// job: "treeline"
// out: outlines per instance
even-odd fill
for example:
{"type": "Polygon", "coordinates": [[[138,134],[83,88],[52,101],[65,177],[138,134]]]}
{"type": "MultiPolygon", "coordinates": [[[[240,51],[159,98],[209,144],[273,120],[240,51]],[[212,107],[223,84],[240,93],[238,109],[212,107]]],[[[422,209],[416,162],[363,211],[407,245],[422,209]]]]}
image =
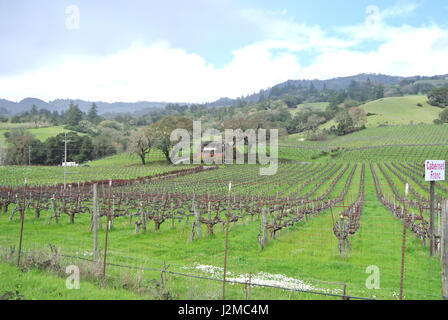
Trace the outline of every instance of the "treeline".
{"type": "MultiPolygon", "coordinates": [[[[269,98],[282,98],[289,107],[293,107],[304,102],[329,102],[335,95],[341,103],[348,98],[354,100],[362,102],[383,98],[385,93],[385,85],[372,82],[368,79],[367,81],[359,82],[352,80],[348,88],[346,89],[338,89],[328,88],[325,84],[322,90],[318,90],[314,85],[312,81],[309,87],[295,86],[288,82],[286,85],[273,87],[270,91],[269,98]]],[[[261,99],[265,98],[261,95],[261,99]]]]}
{"type": "Polygon", "coordinates": [[[51,124],[56,125],[63,125],[74,126],[78,125],[81,120],[86,120],[94,124],[97,124],[105,119],[99,116],[97,111],[98,109],[94,102],[87,114],[83,113],[76,104],[70,103],[68,110],[60,112],[56,111],[50,111],[46,109],[38,109],[34,104],[30,110],[17,115],[12,116],[9,121],[12,123],[22,123],[26,122],[43,123],[51,124]]]}
{"type": "Polygon", "coordinates": [[[65,139],[67,139],[67,161],[81,163],[114,154],[116,151],[113,146],[102,138],[92,138],[86,135],[79,135],[73,132],[62,134],[49,138],[43,142],[35,138],[35,136],[29,132],[22,129],[16,129],[5,133],[8,147],[6,153],[6,164],[11,165],[60,165],[64,162],[65,150],[65,139]]]}

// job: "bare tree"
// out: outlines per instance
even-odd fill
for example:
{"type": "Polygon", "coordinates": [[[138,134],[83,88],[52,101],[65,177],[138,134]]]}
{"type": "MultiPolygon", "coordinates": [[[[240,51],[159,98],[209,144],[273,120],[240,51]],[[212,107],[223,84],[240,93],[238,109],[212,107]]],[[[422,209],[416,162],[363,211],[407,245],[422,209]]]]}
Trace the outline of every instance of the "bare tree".
{"type": "Polygon", "coordinates": [[[146,163],[146,155],[150,153],[152,144],[149,135],[142,133],[137,132],[133,133],[131,137],[131,142],[128,151],[131,154],[135,154],[139,156],[143,165],[147,164],[146,163]]]}
{"type": "Polygon", "coordinates": [[[354,124],[357,126],[361,126],[366,124],[367,120],[367,118],[366,113],[364,109],[360,107],[353,107],[348,110],[350,116],[353,120],[354,124]]]}
{"type": "Polygon", "coordinates": [[[315,133],[320,124],[324,122],[325,120],[325,118],[321,117],[318,116],[313,114],[314,115],[309,116],[307,120],[307,127],[314,133],[315,133]]]}
{"type": "Polygon", "coordinates": [[[1,142],[0,145],[0,166],[1,166],[5,165],[6,161],[6,148],[1,142]]]}

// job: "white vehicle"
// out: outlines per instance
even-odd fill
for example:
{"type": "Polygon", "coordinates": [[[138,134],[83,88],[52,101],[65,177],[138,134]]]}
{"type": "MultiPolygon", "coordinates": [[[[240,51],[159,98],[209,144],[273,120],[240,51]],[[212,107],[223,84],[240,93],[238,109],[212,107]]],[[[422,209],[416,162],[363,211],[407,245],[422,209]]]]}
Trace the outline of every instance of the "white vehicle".
{"type": "Polygon", "coordinates": [[[75,162],[65,162],[61,164],[63,165],[61,166],[66,167],[78,167],[78,164],[75,162]]]}

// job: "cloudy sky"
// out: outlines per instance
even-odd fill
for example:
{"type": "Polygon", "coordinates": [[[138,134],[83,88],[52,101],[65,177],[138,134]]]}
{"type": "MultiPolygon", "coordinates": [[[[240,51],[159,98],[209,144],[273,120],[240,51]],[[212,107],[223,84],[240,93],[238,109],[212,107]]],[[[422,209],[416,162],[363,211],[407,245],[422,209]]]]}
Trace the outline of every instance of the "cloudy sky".
{"type": "Polygon", "coordinates": [[[375,1],[371,0],[296,0],[284,1],[180,0],[155,1],[149,0],[0,0],[0,97],[14,101],[29,97],[36,97],[47,101],[59,98],[79,98],[92,101],[138,101],[207,102],[226,96],[232,98],[252,93],[289,79],[325,79],[362,73],[381,73],[393,75],[431,75],[448,73],[448,1],[432,0],[375,1]]]}

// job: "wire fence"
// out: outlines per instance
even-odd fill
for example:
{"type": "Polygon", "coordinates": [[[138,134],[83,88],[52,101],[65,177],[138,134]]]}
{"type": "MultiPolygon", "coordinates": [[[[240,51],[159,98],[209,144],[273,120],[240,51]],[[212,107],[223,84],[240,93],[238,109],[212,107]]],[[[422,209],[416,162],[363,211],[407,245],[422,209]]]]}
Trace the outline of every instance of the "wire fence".
{"type": "Polygon", "coordinates": [[[9,261],[15,261],[21,244],[21,266],[40,263],[39,252],[47,259],[49,245],[59,251],[65,265],[79,265],[82,275],[91,274],[88,280],[112,279],[115,287],[149,288],[154,297],[186,299],[221,299],[224,279],[224,265],[227,261],[225,299],[399,299],[402,292],[402,299],[440,299],[442,287],[441,244],[442,210],[436,205],[434,229],[435,255],[430,254],[429,210],[426,190],[415,181],[408,179],[416,194],[405,195],[404,181],[399,178],[418,170],[410,164],[396,166],[380,164],[291,163],[284,166],[276,177],[260,178],[253,173],[258,169],[238,168],[220,169],[185,175],[172,174],[157,180],[152,179],[139,183],[98,186],[97,211],[97,241],[93,226],[95,200],[92,200],[91,185],[75,190],[66,190],[34,187],[29,189],[2,190],[2,211],[0,215],[0,245],[4,257],[10,255],[9,261]],[[228,181],[233,181],[232,194],[228,194],[228,181]],[[408,231],[403,244],[404,230],[408,231]],[[226,255],[225,242],[229,245],[226,255]],[[89,266],[80,265],[84,260],[89,266]],[[226,226],[230,232],[226,238],[226,226]]]}
{"type": "MultiPolygon", "coordinates": [[[[106,267],[113,267],[143,271],[157,272],[162,274],[161,278],[165,274],[174,275],[188,278],[211,281],[233,285],[243,285],[246,291],[256,287],[282,290],[295,292],[316,295],[321,295],[323,296],[340,298],[344,300],[374,300],[376,299],[352,296],[347,294],[339,294],[294,288],[283,286],[270,285],[268,284],[257,283],[256,280],[252,281],[251,277],[247,277],[247,281],[226,280],[204,276],[173,271],[148,267],[127,265],[112,263],[106,263],[106,267]]],[[[84,257],[61,254],[60,256],[65,258],[74,259],[70,261],[79,260],[86,261],[93,264],[98,263],[92,259],[86,258],[84,257]]],[[[345,283],[327,282],[322,281],[321,283],[336,285],[343,288],[347,285],[345,283]]],[[[38,254],[43,252],[41,251],[28,251],[22,250],[22,254],[38,254]]],[[[9,251],[5,248],[0,248],[4,253],[9,251]]],[[[250,297],[250,293],[246,292],[246,298],[250,297]]]]}
{"type": "MultiPolygon", "coordinates": [[[[359,230],[349,238],[350,246],[344,257],[340,257],[338,238],[334,235],[331,211],[320,215],[311,215],[297,225],[276,233],[275,238],[270,238],[262,252],[259,244],[260,220],[256,219],[252,222],[231,224],[226,284],[243,286],[243,290],[233,287],[226,289],[226,297],[233,299],[247,299],[247,284],[252,288],[251,296],[255,299],[310,299],[322,297],[348,299],[398,299],[400,282],[402,222],[392,216],[362,216],[359,230]],[[368,278],[374,274],[367,271],[378,269],[378,284],[368,278]],[[280,294],[279,291],[291,291],[297,295],[280,294]]],[[[145,272],[141,276],[148,281],[159,279],[162,272],[172,276],[167,280],[174,296],[183,299],[221,299],[221,289],[219,285],[209,285],[192,280],[202,280],[223,283],[224,231],[217,229],[214,236],[205,235],[204,225],[202,237],[191,241],[191,225],[184,222],[176,223],[174,229],[167,225],[162,225],[158,231],[150,230],[143,234],[135,234],[134,229],[128,222],[116,219],[109,234],[107,257],[107,276],[121,281],[129,275],[129,270],[145,272]],[[168,270],[161,268],[165,263],[170,265],[168,270]]],[[[74,225],[62,218],[57,225],[27,217],[24,224],[22,260],[25,264],[29,253],[47,252],[49,243],[60,249],[63,257],[68,258],[67,265],[78,265],[77,260],[85,260],[94,266],[92,233],[88,232],[89,220],[79,217],[74,225]]],[[[429,256],[428,241],[424,246],[421,239],[411,232],[407,238],[404,280],[404,299],[440,299],[441,285],[441,268],[439,258],[429,256]]],[[[4,251],[14,246],[17,254],[19,240],[20,220],[16,219],[8,226],[7,235],[2,233],[0,244],[4,251]]],[[[99,266],[103,264],[106,223],[103,219],[103,228],[99,237],[99,266]]],[[[335,207],[332,212],[336,217],[340,208],[335,207]]],[[[365,207],[378,204],[367,201],[365,207]]],[[[96,275],[101,280],[102,273],[96,275]]],[[[378,215],[385,215],[384,211],[378,215]]]]}

